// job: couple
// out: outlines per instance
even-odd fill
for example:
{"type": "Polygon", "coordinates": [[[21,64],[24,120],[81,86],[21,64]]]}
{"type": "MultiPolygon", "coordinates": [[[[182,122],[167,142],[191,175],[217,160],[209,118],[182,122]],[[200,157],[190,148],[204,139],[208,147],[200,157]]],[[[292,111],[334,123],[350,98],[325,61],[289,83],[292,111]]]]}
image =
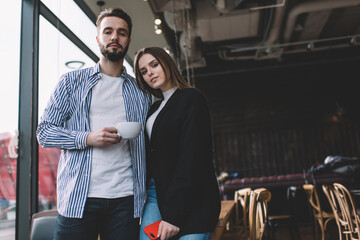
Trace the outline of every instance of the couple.
{"type": "Polygon", "coordinates": [[[55,89],[41,118],[37,131],[37,137],[41,146],[62,149],[58,167],[57,186],[57,207],[58,213],[54,235],[56,239],[96,240],[99,233],[102,240],[124,239],[129,240],[144,239],[149,239],[142,229],[149,224],[161,220],[158,232],[159,239],[204,240],[209,238],[217,222],[220,209],[220,198],[212,160],[212,140],[209,111],[204,97],[184,80],[171,57],[161,48],[151,47],[140,50],[136,55],[134,67],[136,81],[126,73],[123,62],[131,40],[132,21],[128,14],[118,7],[101,12],[96,22],[98,35],[96,39],[100,48],[102,55],[98,64],[91,68],[70,72],[62,76],[55,89]],[[143,130],[137,138],[132,140],[123,140],[117,133],[115,124],[122,121],[134,121],[143,123],[143,130]],[[150,108],[152,95],[163,100],[155,102],[150,108]]]}

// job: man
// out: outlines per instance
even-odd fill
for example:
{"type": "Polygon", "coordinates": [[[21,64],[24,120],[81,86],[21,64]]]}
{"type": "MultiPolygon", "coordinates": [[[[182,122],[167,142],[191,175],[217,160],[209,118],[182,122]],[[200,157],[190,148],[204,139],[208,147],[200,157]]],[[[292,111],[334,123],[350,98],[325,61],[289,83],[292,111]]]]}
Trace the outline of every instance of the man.
{"type": "Polygon", "coordinates": [[[131,40],[132,23],[130,18],[121,8],[105,9],[99,16],[96,23],[98,35],[96,39],[102,54],[99,63],[94,67],[67,73],[63,75],[55,89],[43,114],[37,130],[37,137],[41,147],[49,147],[62,149],[58,168],[57,185],[57,207],[58,213],[55,230],[55,239],[87,239],[96,239],[99,233],[102,240],[111,239],[137,239],[139,228],[139,218],[142,214],[145,197],[145,146],[143,129],[138,138],[131,140],[123,140],[117,133],[115,124],[122,121],[131,121],[140,122],[144,125],[148,109],[150,105],[150,97],[143,94],[137,87],[133,78],[126,73],[123,62],[131,40]]]}

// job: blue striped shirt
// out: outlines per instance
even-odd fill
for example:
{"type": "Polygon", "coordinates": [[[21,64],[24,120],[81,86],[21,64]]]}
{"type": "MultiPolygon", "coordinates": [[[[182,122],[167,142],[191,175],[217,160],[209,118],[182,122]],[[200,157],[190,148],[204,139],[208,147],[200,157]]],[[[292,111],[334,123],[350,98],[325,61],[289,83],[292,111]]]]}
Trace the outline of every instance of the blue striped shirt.
{"type": "MultiPolygon", "coordinates": [[[[57,148],[62,149],[58,167],[57,182],[57,203],[58,213],[66,217],[82,218],[89,187],[91,169],[92,151],[92,147],[86,146],[86,139],[87,135],[90,131],[89,113],[92,95],[91,93],[92,89],[98,82],[101,76],[99,63],[95,67],[70,72],[63,75],[55,88],[45,109],[37,129],[37,138],[40,145],[46,148],[57,148]]],[[[146,182],[145,149],[145,145],[144,126],[142,131],[138,138],[129,141],[130,154],[133,166],[134,213],[134,217],[139,217],[142,215],[145,199],[146,182]]],[[[123,90],[123,95],[127,121],[133,121],[140,122],[144,125],[146,121],[146,117],[150,104],[150,97],[142,93],[137,86],[133,78],[127,74],[124,67],[121,77],[124,77],[123,90]]]]}

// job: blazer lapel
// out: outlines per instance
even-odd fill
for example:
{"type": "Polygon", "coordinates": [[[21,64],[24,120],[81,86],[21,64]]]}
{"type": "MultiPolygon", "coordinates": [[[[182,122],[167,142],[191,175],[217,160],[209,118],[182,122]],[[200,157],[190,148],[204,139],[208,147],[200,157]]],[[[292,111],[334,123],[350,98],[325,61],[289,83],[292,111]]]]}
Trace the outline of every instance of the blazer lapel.
{"type": "MultiPolygon", "coordinates": [[[[161,110],[157,116],[154,122],[151,133],[151,137],[154,134],[159,124],[161,119],[166,112],[171,106],[174,102],[178,95],[180,91],[178,88],[172,95],[166,103],[164,107],[161,110]]],[[[157,108],[161,105],[159,104],[154,111],[155,112],[157,108]]],[[[150,141],[151,143],[151,138],[150,141]]],[[[151,116],[150,114],[149,116],[151,116]]]]}
{"type": "Polygon", "coordinates": [[[147,114],[147,115],[146,119],[148,119],[159,107],[162,101],[163,100],[157,100],[159,101],[154,102],[152,106],[150,108],[147,114]]]}
{"type": "MultiPolygon", "coordinates": [[[[146,121],[147,121],[150,116],[158,109],[162,101],[163,100],[159,100],[155,102],[154,102],[152,106],[150,108],[147,114],[146,121]]],[[[146,135],[145,133],[146,139],[149,143],[150,141],[150,139],[147,133],[147,131],[145,131],[146,135]]],[[[153,131],[153,127],[151,133],[151,135],[153,131]]]]}

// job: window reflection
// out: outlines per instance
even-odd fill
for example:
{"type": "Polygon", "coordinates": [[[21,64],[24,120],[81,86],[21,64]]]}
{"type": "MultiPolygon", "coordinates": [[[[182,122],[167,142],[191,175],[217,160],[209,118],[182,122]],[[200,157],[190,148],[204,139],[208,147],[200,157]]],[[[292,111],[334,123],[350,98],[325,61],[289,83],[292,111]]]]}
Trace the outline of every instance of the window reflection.
{"type": "Polygon", "coordinates": [[[1,54],[0,63],[0,70],[2,75],[1,79],[0,96],[0,110],[1,114],[0,123],[0,240],[6,240],[15,239],[16,195],[16,148],[9,151],[10,139],[14,139],[18,126],[19,82],[20,30],[21,4],[20,0],[2,2],[2,9],[12,9],[9,11],[3,11],[0,15],[0,32],[1,36],[0,41],[0,50],[1,54]]]}
{"type": "Polygon", "coordinates": [[[9,151],[9,147],[13,134],[6,132],[0,134],[0,239],[14,239],[15,235],[15,218],[16,214],[15,210],[16,202],[16,165],[17,161],[16,157],[10,156],[9,151]]]}

